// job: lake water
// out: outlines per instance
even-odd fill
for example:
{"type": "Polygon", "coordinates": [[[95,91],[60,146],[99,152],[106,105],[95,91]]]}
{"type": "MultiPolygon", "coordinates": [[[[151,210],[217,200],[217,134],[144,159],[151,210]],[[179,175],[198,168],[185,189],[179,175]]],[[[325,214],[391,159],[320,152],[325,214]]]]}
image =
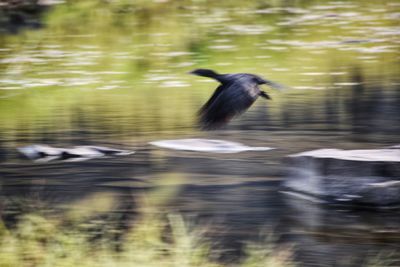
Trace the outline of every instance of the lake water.
{"type": "Polygon", "coordinates": [[[400,143],[400,4],[396,1],[229,1],[225,3],[202,1],[144,1],[140,4],[102,3],[87,0],[57,6],[42,15],[43,27],[37,30],[21,29],[16,35],[4,32],[0,35],[0,212],[5,223],[11,227],[18,219],[18,215],[39,210],[45,213],[61,213],[70,206],[84,211],[89,200],[112,199],[114,207],[108,213],[122,215],[124,228],[135,220],[139,199],[147,198],[163,204],[163,211],[178,212],[198,224],[211,225],[210,237],[216,241],[225,261],[235,261],[242,253],[241,248],[247,241],[259,239],[261,235],[272,235],[275,243],[295,245],[295,258],[301,266],[360,266],[368,256],[384,255],[400,263],[400,212],[351,211],[333,207],[323,207],[291,198],[280,191],[279,185],[285,172],[282,160],[288,154],[319,148],[377,148],[400,143]],[[194,68],[210,68],[222,73],[248,72],[258,74],[291,88],[281,92],[266,88],[273,100],[259,99],[248,112],[219,131],[203,132],[196,125],[196,112],[217,87],[216,81],[186,74],[194,68]],[[81,162],[48,162],[36,163],[20,157],[16,148],[32,144],[44,144],[60,147],[71,147],[77,145],[100,145],[137,151],[134,155],[96,159],[81,162]],[[234,154],[176,151],[149,146],[150,141],[182,138],[202,138],[235,141],[251,146],[269,146],[277,150],[245,152],[234,154]]]}

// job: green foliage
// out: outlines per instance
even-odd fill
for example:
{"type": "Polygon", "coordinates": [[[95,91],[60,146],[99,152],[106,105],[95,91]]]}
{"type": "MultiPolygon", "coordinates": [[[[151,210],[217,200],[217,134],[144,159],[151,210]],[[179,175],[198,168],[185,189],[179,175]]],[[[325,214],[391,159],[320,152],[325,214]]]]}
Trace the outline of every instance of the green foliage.
{"type": "MultiPolygon", "coordinates": [[[[184,220],[181,215],[160,213],[165,202],[175,193],[156,190],[138,198],[138,214],[126,229],[119,229],[112,215],[108,215],[108,219],[95,219],[105,214],[110,214],[117,207],[112,194],[97,193],[69,205],[62,214],[51,213],[45,216],[37,213],[27,213],[18,219],[19,223],[11,229],[7,229],[4,225],[0,224],[0,267],[50,267],[61,266],[65,267],[74,266],[91,267],[95,266],[108,267],[160,267],[220,267],[225,266],[210,259],[217,258],[219,252],[213,249],[209,241],[206,237],[207,228],[193,225],[184,220]],[[159,199],[154,201],[154,196],[164,194],[163,200],[159,199]]],[[[249,244],[248,249],[249,256],[238,267],[287,267],[289,263],[289,253],[282,257],[286,252],[275,252],[268,243],[259,246],[249,244]],[[260,265],[254,265],[257,261],[260,265]],[[264,252],[266,246],[268,250],[264,252]]],[[[180,177],[170,176],[163,181],[172,184],[180,177]]]]}
{"type": "MultiPolygon", "coordinates": [[[[170,267],[180,266],[185,267],[219,267],[224,265],[209,260],[213,252],[200,230],[196,229],[192,230],[179,215],[168,215],[166,222],[153,215],[146,215],[141,218],[126,235],[122,242],[122,248],[118,251],[107,238],[93,241],[89,233],[78,225],[70,226],[65,226],[61,221],[46,219],[40,216],[31,214],[24,217],[16,229],[8,231],[2,228],[0,239],[0,266],[14,267],[25,266],[35,267],[44,266],[80,266],[84,267],[101,266],[132,266],[155,267],[163,266],[170,267]]],[[[240,266],[247,267],[285,267],[290,266],[288,254],[284,252],[274,253],[269,250],[265,252],[263,247],[248,246],[249,255],[240,266]]]]}

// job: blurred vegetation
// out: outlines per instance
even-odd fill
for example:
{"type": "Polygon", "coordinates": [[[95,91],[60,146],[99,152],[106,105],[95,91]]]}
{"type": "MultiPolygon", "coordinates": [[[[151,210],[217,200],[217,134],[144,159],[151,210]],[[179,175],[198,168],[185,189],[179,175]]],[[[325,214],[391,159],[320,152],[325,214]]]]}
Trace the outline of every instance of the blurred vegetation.
{"type": "MultiPolygon", "coordinates": [[[[259,234],[258,241],[245,241],[241,256],[231,255],[236,260],[230,260],[226,252],[217,244],[218,240],[215,236],[217,230],[213,228],[212,222],[200,224],[196,222],[194,217],[184,217],[176,213],[169,213],[166,208],[181,186],[177,185],[168,189],[163,187],[151,190],[144,194],[124,196],[125,201],[134,201],[135,211],[123,210],[124,203],[120,203],[114,193],[99,192],[91,194],[72,203],[60,205],[48,204],[47,209],[45,203],[31,201],[31,208],[17,214],[13,211],[14,220],[7,216],[7,209],[3,210],[0,226],[0,267],[80,266],[85,267],[100,266],[109,267],[113,266],[174,267],[178,266],[189,267],[292,267],[297,266],[295,255],[296,248],[287,243],[279,244],[273,240],[273,234],[264,232],[259,234]]],[[[389,267],[393,263],[385,253],[362,260],[364,267],[389,267]]],[[[164,177],[163,183],[177,183],[178,175],[164,177]]]]}
{"type": "MultiPolygon", "coordinates": [[[[102,231],[100,236],[95,230],[96,226],[95,220],[88,224],[88,216],[70,218],[70,219],[55,217],[47,218],[37,214],[27,214],[20,218],[18,225],[13,229],[7,229],[1,224],[0,231],[0,266],[4,267],[75,266],[89,267],[98,266],[108,267],[113,266],[174,267],[178,266],[195,267],[221,267],[225,266],[246,267],[287,267],[296,266],[291,249],[274,247],[268,238],[261,242],[248,243],[244,250],[244,255],[238,263],[225,263],[218,261],[219,252],[213,249],[205,235],[208,229],[193,226],[187,223],[180,215],[172,214],[162,217],[155,215],[153,212],[141,215],[132,228],[125,233],[123,239],[116,241],[114,237],[117,230],[111,227],[106,231],[102,231]]],[[[365,267],[384,267],[393,266],[384,254],[367,260],[365,267]]]]}
{"type": "MultiPolygon", "coordinates": [[[[163,218],[151,212],[144,213],[124,235],[123,239],[118,241],[114,239],[116,229],[111,226],[105,231],[92,231],[97,228],[95,220],[88,224],[88,216],[60,218],[55,216],[47,218],[37,214],[28,214],[23,216],[17,226],[13,229],[9,230],[2,225],[0,229],[0,267],[44,266],[130,266],[157,267],[161,266],[214,267],[220,267],[225,265],[214,260],[218,257],[218,252],[212,250],[210,245],[204,235],[206,229],[191,227],[178,215],[169,215],[163,218]]],[[[246,251],[247,256],[236,266],[251,267],[284,267],[295,266],[291,263],[289,250],[274,250],[269,243],[262,245],[250,244],[246,251]]]]}

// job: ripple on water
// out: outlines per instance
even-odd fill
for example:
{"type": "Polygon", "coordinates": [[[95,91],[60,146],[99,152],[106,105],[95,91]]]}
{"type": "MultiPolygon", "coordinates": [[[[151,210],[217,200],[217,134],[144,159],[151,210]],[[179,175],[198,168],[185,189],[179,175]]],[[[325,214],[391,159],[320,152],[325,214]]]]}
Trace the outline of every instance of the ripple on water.
{"type": "MultiPolygon", "coordinates": [[[[24,89],[23,87],[19,86],[2,86],[1,85],[0,90],[19,90],[24,89]]],[[[5,98],[7,97],[3,97],[1,98],[5,98]]]]}
{"type": "Polygon", "coordinates": [[[22,84],[22,86],[27,88],[36,87],[44,87],[49,86],[60,85],[63,83],[59,80],[53,79],[34,79],[26,83],[22,84]]]}
{"type": "Polygon", "coordinates": [[[238,46],[232,45],[212,45],[207,47],[210,49],[215,50],[234,51],[238,50],[237,47],[238,46]]]}
{"type": "Polygon", "coordinates": [[[348,73],[346,72],[329,72],[329,74],[333,76],[338,76],[345,75],[348,73]]]}
{"type": "Polygon", "coordinates": [[[118,71],[98,71],[100,72],[96,72],[96,74],[105,75],[118,75],[127,74],[130,72],[118,71]]]}
{"type": "Polygon", "coordinates": [[[39,52],[41,56],[49,58],[61,58],[69,56],[73,55],[72,54],[62,50],[50,49],[45,49],[47,50],[42,50],[39,52]]]}
{"type": "Polygon", "coordinates": [[[178,68],[182,68],[191,66],[195,64],[194,62],[180,62],[182,63],[178,63],[172,66],[173,67],[178,68]]]}
{"type": "Polygon", "coordinates": [[[233,65],[233,63],[229,62],[220,62],[215,65],[220,66],[228,66],[233,65]]]}
{"type": "Polygon", "coordinates": [[[145,76],[145,81],[150,82],[156,82],[168,80],[176,79],[176,76],[170,75],[149,74],[145,76]]]}
{"type": "Polygon", "coordinates": [[[165,81],[160,84],[159,87],[167,88],[174,87],[188,87],[191,85],[183,81],[175,80],[171,80],[169,81],[165,81]]]}
{"type": "Polygon", "coordinates": [[[400,12],[396,12],[392,13],[387,13],[383,15],[384,17],[384,19],[391,20],[400,20],[400,12]]]}
{"type": "Polygon", "coordinates": [[[322,72],[303,72],[305,73],[300,73],[301,75],[310,76],[323,76],[327,74],[328,73],[322,72]]]}
{"type": "Polygon", "coordinates": [[[105,85],[103,86],[98,87],[95,89],[100,90],[111,90],[119,88],[121,88],[121,86],[117,85],[105,85]]]}
{"type": "Polygon", "coordinates": [[[263,46],[265,47],[260,47],[261,49],[266,50],[279,51],[279,52],[281,51],[285,51],[289,49],[288,47],[282,46],[263,46]]]}
{"type": "Polygon", "coordinates": [[[279,72],[285,72],[291,70],[288,68],[272,68],[271,70],[279,72]]]}
{"type": "Polygon", "coordinates": [[[66,62],[61,64],[61,66],[69,67],[74,66],[89,66],[96,65],[96,63],[92,61],[86,60],[88,61],[82,61],[66,62]]]}
{"type": "Polygon", "coordinates": [[[190,55],[194,54],[192,52],[182,51],[171,51],[173,52],[156,53],[155,53],[150,54],[156,56],[169,57],[176,57],[190,55]]]}
{"type": "Polygon", "coordinates": [[[315,54],[319,55],[322,54],[326,54],[326,51],[324,50],[315,50],[308,52],[311,54],[315,54]]]}
{"type": "Polygon", "coordinates": [[[327,87],[317,86],[292,86],[291,88],[299,90],[325,90],[326,88],[327,87]]]}
{"type": "Polygon", "coordinates": [[[43,75],[53,75],[70,74],[89,75],[93,74],[92,73],[92,72],[80,70],[66,70],[56,69],[58,70],[50,71],[46,71],[38,72],[38,74],[43,75]]]}
{"type": "Polygon", "coordinates": [[[45,60],[33,57],[27,56],[17,56],[15,57],[5,58],[1,60],[0,59],[0,63],[6,64],[25,63],[41,63],[46,62],[45,60]]]}
{"type": "Polygon", "coordinates": [[[399,36],[400,34],[400,27],[396,27],[398,26],[394,27],[371,27],[370,29],[374,31],[375,34],[383,36],[399,36]]]}
{"type": "Polygon", "coordinates": [[[339,50],[346,51],[355,51],[357,52],[369,54],[370,53],[388,53],[395,52],[395,50],[393,50],[397,47],[390,45],[381,45],[383,46],[367,47],[343,47],[339,48],[339,50]]]}
{"type": "Polygon", "coordinates": [[[225,43],[232,42],[232,40],[230,39],[217,39],[213,41],[215,42],[213,43],[225,43]]]}
{"type": "MultiPolygon", "coordinates": [[[[0,82],[1,84],[14,85],[22,85],[28,83],[32,82],[31,81],[26,79],[11,79],[7,78],[5,79],[1,79],[0,82]]],[[[17,87],[19,88],[15,88],[18,89],[22,89],[21,87],[17,87]]]]}
{"type": "Polygon", "coordinates": [[[61,85],[62,86],[68,87],[75,86],[79,86],[86,85],[95,84],[100,82],[100,80],[96,78],[92,78],[87,77],[83,78],[69,78],[65,79],[61,85]]]}
{"type": "Polygon", "coordinates": [[[253,12],[260,14],[274,14],[283,13],[300,14],[304,14],[309,12],[308,10],[300,8],[290,7],[284,7],[278,8],[280,7],[277,7],[273,8],[259,9],[253,12]]]}
{"type": "Polygon", "coordinates": [[[255,58],[260,59],[266,59],[271,58],[271,56],[265,55],[258,55],[260,56],[255,56],[255,58]]]}
{"type": "Polygon", "coordinates": [[[258,35],[263,34],[272,30],[274,28],[270,27],[261,25],[230,25],[226,27],[234,33],[232,34],[238,34],[254,35],[258,35]]]}
{"type": "Polygon", "coordinates": [[[226,23],[230,21],[230,18],[228,18],[224,15],[221,16],[215,15],[211,16],[209,16],[199,17],[195,19],[197,23],[198,23],[201,25],[214,25],[226,23]]]}
{"type": "Polygon", "coordinates": [[[339,86],[353,86],[361,84],[362,83],[356,82],[338,82],[334,83],[334,85],[339,86]]]}

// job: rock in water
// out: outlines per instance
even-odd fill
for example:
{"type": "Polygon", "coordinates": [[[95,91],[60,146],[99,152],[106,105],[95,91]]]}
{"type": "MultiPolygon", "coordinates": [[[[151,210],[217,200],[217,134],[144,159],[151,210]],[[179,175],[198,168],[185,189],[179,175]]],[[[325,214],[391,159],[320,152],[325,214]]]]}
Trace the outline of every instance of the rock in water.
{"type": "Polygon", "coordinates": [[[112,155],[121,156],[130,155],[135,153],[134,151],[117,149],[113,148],[106,147],[102,146],[81,146],[78,148],[83,148],[101,153],[105,155],[112,155]]]}
{"type": "Polygon", "coordinates": [[[196,151],[201,152],[224,153],[236,153],[246,151],[266,151],[274,149],[270,147],[254,147],[246,146],[240,143],[233,142],[220,140],[202,139],[178,139],[176,140],[165,140],[150,142],[150,144],[160,147],[165,148],[177,150],[196,151]]]}
{"type": "Polygon", "coordinates": [[[36,161],[45,162],[55,160],[59,160],[78,161],[85,160],[107,156],[118,156],[129,155],[135,153],[134,151],[123,150],[112,148],[105,147],[101,146],[77,146],[70,148],[58,148],[45,145],[36,144],[18,148],[18,151],[26,157],[32,160],[36,161]]]}
{"type": "Polygon", "coordinates": [[[62,152],[61,152],[59,148],[55,148],[50,146],[45,145],[35,144],[36,145],[31,145],[23,147],[17,148],[18,151],[26,157],[32,160],[36,160],[42,158],[48,157],[48,158],[52,157],[55,158],[59,157],[62,152]]]}
{"type": "Polygon", "coordinates": [[[284,186],[290,190],[303,193],[317,197],[325,200],[344,203],[372,206],[387,206],[400,204],[400,149],[394,149],[344,150],[337,149],[321,149],[287,156],[286,162],[288,166],[287,178],[284,182],[284,186]]]}

